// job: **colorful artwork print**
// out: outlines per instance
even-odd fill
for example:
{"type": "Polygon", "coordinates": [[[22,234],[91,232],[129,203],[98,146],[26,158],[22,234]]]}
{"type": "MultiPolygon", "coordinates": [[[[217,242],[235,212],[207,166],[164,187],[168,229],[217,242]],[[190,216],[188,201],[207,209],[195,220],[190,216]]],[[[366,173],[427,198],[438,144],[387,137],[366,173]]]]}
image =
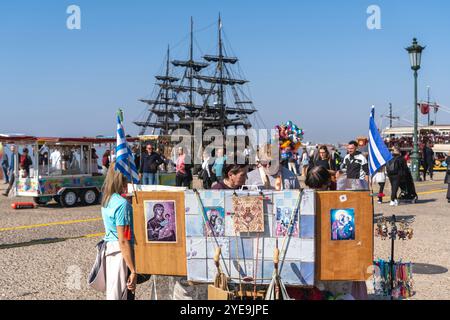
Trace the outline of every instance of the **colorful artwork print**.
{"type": "Polygon", "coordinates": [[[209,223],[206,222],[204,226],[204,235],[210,237],[221,237],[225,236],[225,213],[224,208],[220,207],[205,207],[206,216],[207,216],[209,223]]]}
{"type": "Polygon", "coordinates": [[[175,243],[177,242],[176,215],[176,208],[175,201],[165,200],[159,201],[157,200],[153,201],[144,201],[144,208],[146,223],[146,234],[148,243],[160,243],[164,242],[175,243]]]}
{"type": "Polygon", "coordinates": [[[295,213],[292,213],[294,209],[290,207],[276,207],[276,222],[275,237],[283,237],[287,235],[294,237],[299,237],[298,216],[298,209],[295,209],[295,213]],[[291,217],[295,214],[295,217],[291,217]],[[291,223],[291,219],[293,220],[291,223]]]}
{"type": "Polygon", "coordinates": [[[331,240],[355,240],[355,226],[354,209],[332,209],[330,215],[331,213],[331,240]]]}
{"type": "Polygon", "coordinates": [[[261,196],[249,196],[245,197],[233,197],[233,203],[234,217],[233,217],[235,228],[235,233],[242,232],[264,232],[264,222],[263,199],[261,196]]]}
{"type": "Polygon", "coordinates": [[[104,182],[105,176],[93,176],[91,177],[71,177],[45,178],[39,179],[39,191],[41,195],[55,195],[63,188],[95,187],[101,189],[104,182]]]}

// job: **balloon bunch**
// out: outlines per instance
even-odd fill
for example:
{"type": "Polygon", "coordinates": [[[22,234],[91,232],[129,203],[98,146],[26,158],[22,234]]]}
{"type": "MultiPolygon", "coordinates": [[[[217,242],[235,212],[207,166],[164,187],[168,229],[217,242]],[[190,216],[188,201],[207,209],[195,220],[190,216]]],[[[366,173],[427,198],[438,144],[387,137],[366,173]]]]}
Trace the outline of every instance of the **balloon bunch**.
{"type": "Polygon", "coordinates": [[[283,160],[287,160],[293,157],[293,154],[296,153],[301,146],[301,142],[303,139],[304,131],[296,125],[291,121],[287,121],[286,123],[281,125],[277,125],[275,128],[278,132],[280,142],[281,156],[283,160]]]}

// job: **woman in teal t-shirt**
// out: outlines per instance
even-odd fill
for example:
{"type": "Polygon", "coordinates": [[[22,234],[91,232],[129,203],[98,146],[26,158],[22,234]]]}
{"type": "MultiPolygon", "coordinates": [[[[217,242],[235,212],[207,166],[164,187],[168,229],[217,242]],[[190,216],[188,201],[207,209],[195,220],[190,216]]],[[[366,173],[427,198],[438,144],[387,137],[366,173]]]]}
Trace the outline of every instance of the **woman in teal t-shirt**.
{"type": "Polygon", "coordinates": [[[114,165],[112,162],[108,171],[102,190],[103,195],[102,202],[102,216],[105,228],[106,256],[106,300],[134,300],[134,293],[136,288],[137,276],[135,266],[133,249],[132,222],[132,208],[126,199],[120,195],[126,192],[127,180],[119,171],[114,170],[114,165]]]}

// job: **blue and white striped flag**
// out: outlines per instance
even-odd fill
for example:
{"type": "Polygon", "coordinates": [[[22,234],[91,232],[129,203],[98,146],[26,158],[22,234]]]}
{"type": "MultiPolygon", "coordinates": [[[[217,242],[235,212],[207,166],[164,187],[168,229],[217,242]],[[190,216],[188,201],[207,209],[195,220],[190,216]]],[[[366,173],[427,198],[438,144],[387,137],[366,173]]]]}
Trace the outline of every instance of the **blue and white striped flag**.
{"type": "Polygon", "coordinates": [[[122,123],[123,120],[122,111],[120,110],[117,115],[117,136],[116,157],[115,170],[119,171],[127,178],[129,182],[139,183],[139,177],[132,153],[128,145],[126,138],[124,129],[122,123]]]}
{"type": "Polygon", "coordinates": [[[372,176],[384,165],[390,160],[392,159],[392,156],[384,141],[381,136],[375,123],[375,109],[373,105],[372,107],[369,125],[369,168],[370,176],[372,176]]]}

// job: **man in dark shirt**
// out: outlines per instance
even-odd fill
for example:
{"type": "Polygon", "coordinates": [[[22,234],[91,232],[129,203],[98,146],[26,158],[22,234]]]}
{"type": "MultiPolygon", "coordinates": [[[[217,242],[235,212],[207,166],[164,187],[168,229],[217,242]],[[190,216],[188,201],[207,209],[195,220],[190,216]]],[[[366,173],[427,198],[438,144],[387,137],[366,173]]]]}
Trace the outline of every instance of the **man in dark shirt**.
{"type": "MultiPolygon", "coordinates": [[[[17,151],[16,147],[15,145],[11,145],[10,148],[11,153],[9,167],[9,183],[8,187],[4,193],[3,194],[4,196],[8,196],[10,191],[14,185],[15,179],[15,155],[17,151]]],[[[20,158],[20,153],[18,156],[19,160],[20,158]]]]}
{"type": "Polygon", "coordinates": [[[2,171],[3,169],[4,182],[5,184],[9,184],[9,159],[5,149],[3,152],[3,153],[1,161],[2,171]]]}
{"type": "Polygon", "coordinates": [[[146,147],[146,152],[142,153],[141,162],[139,170],[141,181],[143,185],[156,185],[156,176],[158,171],[158,167],[164,162],[160,155],[154,151],[153,146],[149,143],[146,147]]]}
{"type": "Polygon", "coordinates": [[[433,182],[433,177],[434,157],[434,152],[431,147],[431,145],[428,141],[427,144],[424,146],[422,155],[423,157],[424,177],[424,182],[426,179],[427,170],[429,172],[430,178],[433,182]]]}

